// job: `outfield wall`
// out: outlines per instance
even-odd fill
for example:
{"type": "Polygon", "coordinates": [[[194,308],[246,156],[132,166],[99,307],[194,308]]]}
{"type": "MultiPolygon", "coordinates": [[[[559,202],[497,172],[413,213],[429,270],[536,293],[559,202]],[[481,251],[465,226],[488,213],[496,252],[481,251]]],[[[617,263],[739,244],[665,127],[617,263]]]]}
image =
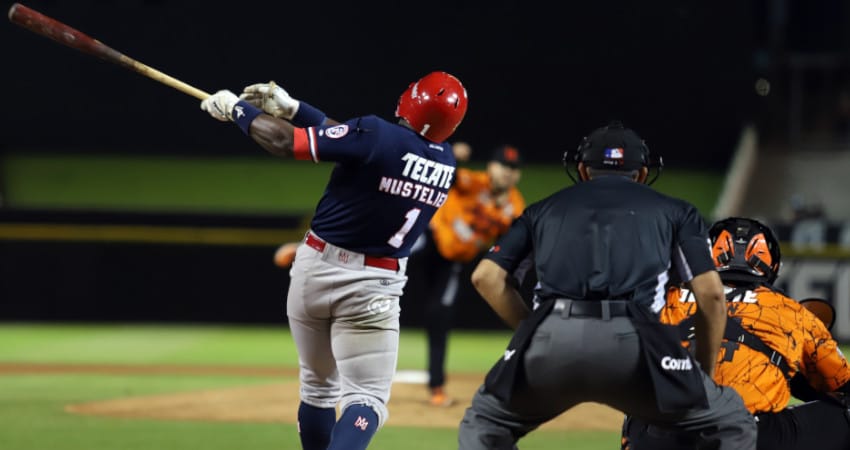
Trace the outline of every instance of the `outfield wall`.
{"type": "MultiPolygon", "coordinates": [[[[303,235],[303,216],[266,216],[146,214],[140,213],[5,211],[0,208],[0,321],[110,321],[157,322],[285,323],[285,297],[289,280],[287,271],[273,265],[273,253],[281,243],[300,239],[303,235]]],[[[458,306],[457,327],[479,329],[505,328],[498,318],[470,286],[465,286],[458,306]]],[[[402,301],[402,324],[417,327],[424,325],[423,277],[417,275],[424,267],[410,264],[408,294],[402,301]]]]}
{"type": "MultiPolygon", "coordinates": [[[[289,280],[287,272],[271,264],[275,246],[185,245],[87,242],[0,242],[0,321],[147,322],[254,324],[285,324],[285,298],[289,280]]],[[[475,329],[506,329],[478,295],[468,285],[463,291],[456,315],[456,327],[475,329]]],[[[418,277],[411,271],[407,294],[402,301],[402,324],[419,328],[424,325],[424,298],[420,297],[423,289],[418,277]]]]}
{"type": "MultiPolygon", "coordinates": [[[[220,323],[285,323],[285,294],[288,287],[288,273],[272,264],[273,253],[280,243],[300,240],[307,225],[303,216],[123,213],[64,211],[0,210],[0,320],[71,321],[215,322],[220,323]]],[[[816,297],[829,299],[836,308],[835,336],[845,342],[850,341],[850,254],[833,245],[817,251],[798,250],[786,242],[778,286],[797,299],[816,297]]],[[[475,329],[504,329],[504,325],[467,282],[457,302],[456,327],[475,329]]],[[[424,278],[421,273],[425,269],[412,260],[408,270],[409,280],[402,306],[402,323],[408,326],[424,326],[424,278]]],[[[533,276],[524,282],[523,293],[530,298],[533,276]]],[[[783,239],[790,231],[784,227],[775,227],[783,239]]],[[[461,276],[468,278],[472,265],[461,276]]]]}
{"type": "Polygon", "coordinates": [[[836,339],[846,342],[850,341],[850,258],[841,258],[813,257],[800,257],[784,258],[777,286],[785,291],[794,298],[800,300],[813,297],[828,299],[836,309],[836,321],[832,331],[836,339]]]}

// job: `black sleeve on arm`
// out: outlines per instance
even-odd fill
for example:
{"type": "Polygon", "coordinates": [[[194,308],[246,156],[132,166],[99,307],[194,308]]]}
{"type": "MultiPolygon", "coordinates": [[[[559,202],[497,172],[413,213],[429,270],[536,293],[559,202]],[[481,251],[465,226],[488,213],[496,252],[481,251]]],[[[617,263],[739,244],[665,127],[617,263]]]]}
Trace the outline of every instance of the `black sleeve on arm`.
{"type": "Polygon", "coordinates": [[[715,269],[710,253],[706,227],[702,218],[693,205],[689,205],[679,224],[672,257],[673,265],[676,269],[682,281],[689,281],[698,275],[715,269]]]}
{"type": "Polygon", "coordinates": [[[791,395],[798,400],[805,402],[816,401],[816,400],[837,405],[843,408],[850,406],[846,404],[848,395],[850,395],[850,381],[836,389],[836,392],[844,393],[844,397],[840,397],[821,392],[812,387],[808,380],[801,372],[797,372],[790,380],[790,385],[791,395]]]}
{"type": "Polygon", "coordinates": [[[525,213],[515,220],[507,232],[498,239],[498,242],[482,257],[491,260],[511,274],[518,268],[523,261],[533,251],[533,246],[532,231],[529,219],[525,213]]]}
{"type": "Polygon", "coordinates": [[[823,395],[813,388],[805,377],[801,372],[797,372],[790,380],[790,388],[792,396],[804,402],[819,400],[823,400],[823,395]]]}

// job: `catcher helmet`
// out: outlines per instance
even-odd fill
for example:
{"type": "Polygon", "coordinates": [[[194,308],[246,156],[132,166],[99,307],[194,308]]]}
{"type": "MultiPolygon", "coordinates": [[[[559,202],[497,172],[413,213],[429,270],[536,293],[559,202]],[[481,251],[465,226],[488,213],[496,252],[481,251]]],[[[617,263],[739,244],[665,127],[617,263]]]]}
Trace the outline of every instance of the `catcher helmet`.
{"type": "Polygon", "coordinates": [[[406,120],[416,132],[433,142],[443,142],[453,133],[464,117],[468,102],[466,90],[457,78],[445,72],[435,71],[410,84],[406,90],[399,99],[395,115],[406,120]]]}
{"type": "Polygon", "coordinates": [[[656,174],[647,184],[652,184],[658,177],[663,166],[660,156],[656,161],[651,159],[649,149],[645,142],[632,130],[624,127],[620,121],[612,121],[607,125],[596,129],[583,139],[574,153],[568,151],[563,154],[563,163],[568,175],[574,182],[579,178],[570,171],[580,163],[590,168],[614,171],[622,171],[626,172],[639,169],[644,167],[657,169],[656,174]]]}
{"type": "Polygon", "coordinates": [[[734,281],[747,282],[763,280],[772,284],[777,278],[781,263],[781,257],[779,243],[772,230],[757,220],[738,217],[730,217],[713,224],[709,231],[712,258],[723,281],[734,281]]]}

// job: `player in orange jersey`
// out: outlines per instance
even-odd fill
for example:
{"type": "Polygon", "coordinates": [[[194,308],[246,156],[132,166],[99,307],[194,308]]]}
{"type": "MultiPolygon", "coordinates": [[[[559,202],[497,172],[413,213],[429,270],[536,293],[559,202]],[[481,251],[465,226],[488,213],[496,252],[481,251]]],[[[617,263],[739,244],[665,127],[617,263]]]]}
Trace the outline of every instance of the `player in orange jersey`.
{"type": "MultiPolygon", "coordinates": [[[[770,228],[755,220],[731,216],[714,224],[709,231],[713,258],[727,290],[727,324],[714,375],[717,384],[732,386],[741,396],[747,408],[758,420],[758,450],[850,450],[850,413],[844,396],[850,392],[850,367],[825,323],[802,304],[772,287],[780,267],[781,256],[778,242],[770,228]],[[806,402],[788,407],[792,395],[806,402]]],[[[683,448],[693,437],[672,434],[667,430],[656,430],[628,418],[624,426],[624,450],[683,448]]],[[[678,326],[686,345],[694,325],[695,301],[687,289],[673,287],[668,290],[667,303],[660,314],[662,322],[678,326]]]]}
{"type": "Polygon", "coordinates": [[[435,406],[449,406],[454,401],[446,395],[444,387],[446,381],[445,364],[448,336],[452,325],[454,304],[462,283],[468,283],[468,278],[463,276],[468,265],[483,251],[489,248],[501,234],[507,230],[515,218],[521,214],[525,206],[524,198],[516,187],[521,177],[521,155],[514,146],[504,145],[496,149],[487,164],[486,170],[480,171],[458,168],[454,184],[450,190],[446,201],[431,220],[422,249],[412,255],[416,263],[423,264],[427,289],[426,296],[425,319],[428,344],[428,360],[430,403],[435,406]]]}

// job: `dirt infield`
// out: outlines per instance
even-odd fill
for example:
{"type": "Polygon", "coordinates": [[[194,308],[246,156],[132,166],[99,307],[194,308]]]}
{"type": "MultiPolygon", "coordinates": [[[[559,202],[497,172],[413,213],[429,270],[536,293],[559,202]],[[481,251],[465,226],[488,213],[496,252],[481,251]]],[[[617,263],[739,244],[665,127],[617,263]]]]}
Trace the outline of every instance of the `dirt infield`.
{"type": "MultiPolygon", "coordinates": [[[[138,396],[66,405],[65,410],[70,413],[128,418],[149,418],[169,420],[185,420],[294,423],[298,404],[298,384],[290,382],[144,396],[138,396]]],[[[432,407],[427,402],[427,391],[420,376],[415,373],[400,373],[393,385],[388,426],[456,427],[484,376],[476,374],[450,374],[448,389],[456,403],[448,407],[432,407]]],[[[55,365],[42,365],[0,364],[0,374],[21,373],[73,373],[237,375],[271,377],[296,377],[294,369],[225,367],[165,366],[55,365]]],[[[542,427],[542,429],[580,429],[619,430],[622,419],[621,413],[606,406],[587,402],[574,408],[542,427]]]]}

